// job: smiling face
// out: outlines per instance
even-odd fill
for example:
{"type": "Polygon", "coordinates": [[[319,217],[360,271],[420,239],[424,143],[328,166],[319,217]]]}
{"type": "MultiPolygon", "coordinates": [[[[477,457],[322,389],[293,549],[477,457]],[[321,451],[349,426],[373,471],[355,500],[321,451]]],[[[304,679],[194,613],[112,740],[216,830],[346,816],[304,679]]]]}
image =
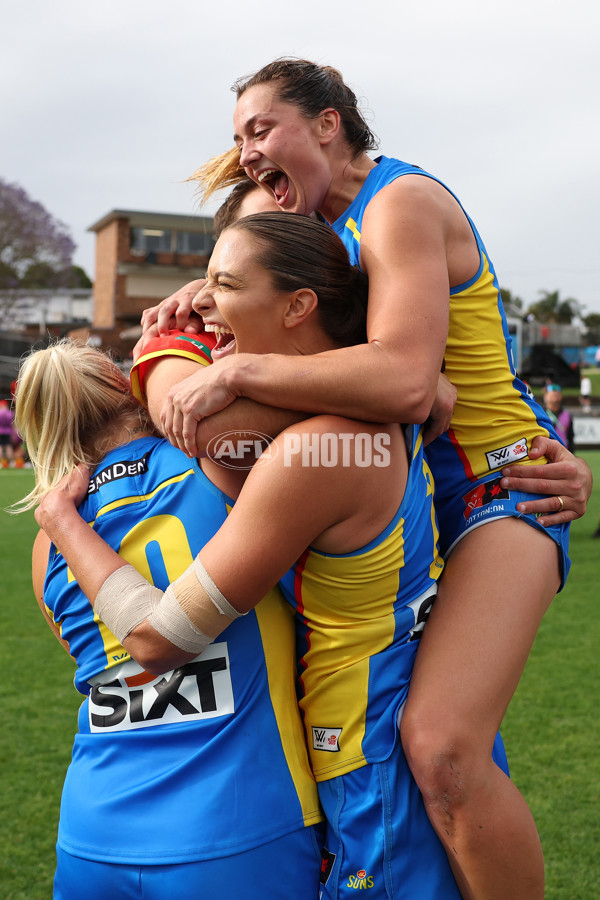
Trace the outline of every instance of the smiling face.
{"type": "Polygon", "coordinates": [[[207,283],[193,302],[194,309],[203,317],[205,330],[218,333],[218,342],[212,353],[213,359],[217,360],[234,352],[259,353],[277,352],[285,338],[285,330],[282,321],[288,295],[275,288],[270,273],[255,262],[257,248],[256,241],[248,234],[233,228],[227,228],[218,240],[212,253],[207,273],[207,283]]]}
{"type": "Polygon", "coordinates": [[[327,163],[323,153],[323,122],[321,118],[307,119],[294,104],[278,100],[273,85],[263,84],[248,88],[238,100],[234,115],[235,141],[241,152],[240,162],[250,178],[270,191],[280,209],[291,212],[309,215],[319,208],[327,192],[330,180],[327,163]]]}

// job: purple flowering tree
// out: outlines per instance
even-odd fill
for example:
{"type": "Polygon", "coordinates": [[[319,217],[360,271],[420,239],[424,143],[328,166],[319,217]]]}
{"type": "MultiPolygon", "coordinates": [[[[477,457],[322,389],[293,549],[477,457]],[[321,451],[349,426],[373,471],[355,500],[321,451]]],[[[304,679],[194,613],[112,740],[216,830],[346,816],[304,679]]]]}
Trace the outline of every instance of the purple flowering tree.
{"type": "Polygon", "coordinates": [[[75,245],[65,224],[55,218],[38,202],[32,199],[23,188],[0,178],[0,321],[8,318],[10,309],[18,299],[21,288],[32,285],[32,276],[45,272],[47,283],[36,286],[57,287],[67,283],[72,274],[72,261],[75,245]]]}

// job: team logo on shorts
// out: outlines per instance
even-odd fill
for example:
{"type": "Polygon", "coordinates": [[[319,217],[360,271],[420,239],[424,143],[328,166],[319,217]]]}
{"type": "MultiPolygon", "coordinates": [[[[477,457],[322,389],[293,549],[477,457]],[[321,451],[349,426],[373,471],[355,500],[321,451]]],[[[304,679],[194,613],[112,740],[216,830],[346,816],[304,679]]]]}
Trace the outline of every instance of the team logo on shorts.
{"type": "Polygon", "coordinates": [[[509,445],[486,452],[486,457],[489,469],[492,470],[508,464],[517,460],[527,457],[528,453],[527,438],[523,438],[509,445]]]}
{"type": "Polygon", "coordinates": [[[313,750],[321,750],[331,752],[339,752],[339,738],[341,734],[342,728],[325,728],[312,726],[313,746],[313,750]]]}
{"type": "Polygon", "coordinates": [[[355,874],[349,876],[349,879],[346,886],[355,889],[366,889],[374,887],[374,880],[372,875],[368,875],[365,869],[360,869],[355,874]]]}
{"type": "Polygon", "coordinates": [[[501,476],[491,481],[478,486],[462,497],[465,504],[464,518],[468,519],[475,510],[483,507],[497,500],[508,499],[510,495],[508,489],[500,487],[501,476]]]}

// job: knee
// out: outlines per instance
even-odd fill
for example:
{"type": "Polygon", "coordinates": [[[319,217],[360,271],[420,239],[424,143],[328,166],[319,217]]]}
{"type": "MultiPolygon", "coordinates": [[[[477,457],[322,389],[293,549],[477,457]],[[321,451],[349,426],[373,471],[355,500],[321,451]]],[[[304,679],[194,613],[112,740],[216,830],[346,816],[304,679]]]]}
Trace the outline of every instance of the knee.
{"type": "Polygon", "coordinates": [[[442,804],[447,808],[463,803],[470,791],[483,762],[478,752],[476,739],[472,740],[459,724],[445,718],[442,713],[436,721],[430,722],[424,721],[410,711],[401,719],[401,737],[406,759],[417,784],[426,801],[434,805],[442,804]]]}

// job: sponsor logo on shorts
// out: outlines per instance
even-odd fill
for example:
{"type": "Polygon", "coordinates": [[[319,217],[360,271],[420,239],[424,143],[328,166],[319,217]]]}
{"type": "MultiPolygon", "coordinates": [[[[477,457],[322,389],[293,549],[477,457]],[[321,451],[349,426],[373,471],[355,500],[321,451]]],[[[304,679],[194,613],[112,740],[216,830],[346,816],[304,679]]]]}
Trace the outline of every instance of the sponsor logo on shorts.
{"type": "Polygon", "coordinates": [[[528,456],[528,447],[526,438],[523,438],[509,445],[487,452],[486,457],[489,469],[492,470],[506,465],[517,460],[522,459],[528,456]]]}
{"type": "Polygon", "coordinates": [[[321,858],[320,881],[321,885],[326,885],[336,860],[336,855],[332,853],[325,848],[323,848],[321,852],[322,860],[321,858]]]}
{"type": "Polygon", "coordinates": [[[351,888],[360,890],[363,889],[368,889],[374,887],[374,880],[372,875],[368,875],[365,869],[359,869],[354,876],[354,874],[350,876],[346,886],[351,888]]]}
{"type": "Polygon", "coordinates": [[[331,752],[339,752],[339,739],[341,734],[342,728],[329,728],[312,726],[313,744],[313,749],[331,752]]]}
{"type": "Polygon", "coordinates": [[[467,519],[477,510],[482,508],[495,501],[503,499],[508,499],[510,495],[508,489],[502,488],[500,484],[502,475],[491,481],[478,486],[462,497],[465,504],[464,518],[467,519]]]}

